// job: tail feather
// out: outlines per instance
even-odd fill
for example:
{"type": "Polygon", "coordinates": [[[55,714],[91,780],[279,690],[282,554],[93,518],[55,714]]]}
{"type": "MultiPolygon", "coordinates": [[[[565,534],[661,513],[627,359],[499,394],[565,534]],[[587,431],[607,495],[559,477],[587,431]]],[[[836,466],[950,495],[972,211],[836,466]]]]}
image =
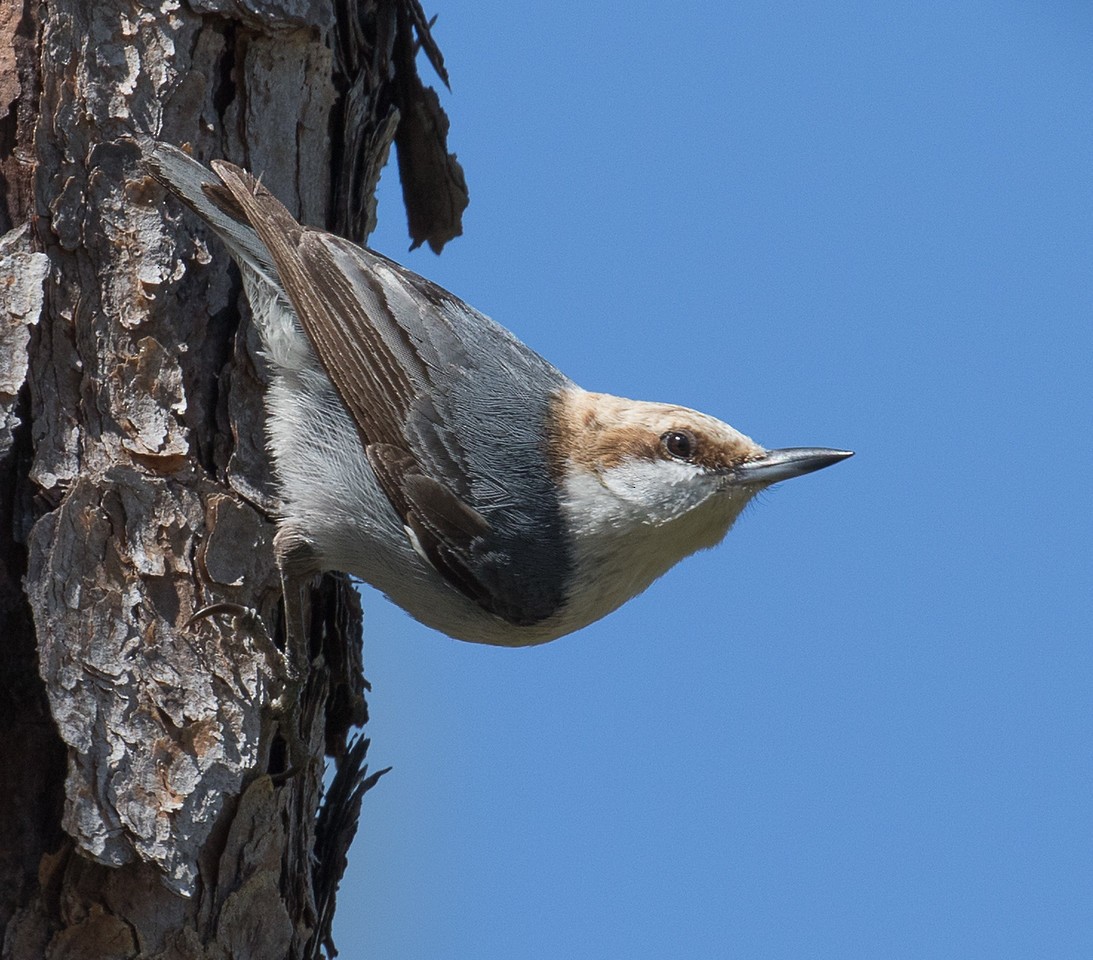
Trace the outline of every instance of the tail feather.
{"type": "Polygon", "coordinates": [[[277,286],[277,273],[270,254],[230,193],[210,170],[175,146],[146,138],[140,142],[143,162],[147,170],[218,234],[237,261],[250,267],[277,286]]]}

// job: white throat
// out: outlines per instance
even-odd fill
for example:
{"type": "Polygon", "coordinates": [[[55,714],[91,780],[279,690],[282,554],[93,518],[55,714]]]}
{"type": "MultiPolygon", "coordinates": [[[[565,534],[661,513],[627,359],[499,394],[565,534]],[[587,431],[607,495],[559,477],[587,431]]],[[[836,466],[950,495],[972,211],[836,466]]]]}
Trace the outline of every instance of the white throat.
{"type": "Polygon", "coordinates": [[[575,576],[566,610],[588,624],[604,616],[646,588],[681,559],[701,549],[712,547],[722,540],[755,491],[725,488],[716,476],[703,477],[692,464],[634,458],[599,472],[574,465],[562,484],[562,509],[574,540],[575,576]]]}

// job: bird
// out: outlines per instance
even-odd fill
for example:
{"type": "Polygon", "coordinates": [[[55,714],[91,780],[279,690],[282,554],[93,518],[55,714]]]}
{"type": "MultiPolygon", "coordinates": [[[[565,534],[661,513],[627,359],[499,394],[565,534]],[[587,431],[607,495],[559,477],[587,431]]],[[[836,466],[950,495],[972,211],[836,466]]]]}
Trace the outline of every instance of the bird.
{"type": "Polygon", "coordinates": [[[210,170],[176,146],[142,138],[144,168],[216,233],[239,268],[271,375],[265,398],[267,442],[279,491],[275,558],[287,585],[328,570],[346,573],[372,585],[418,621],[458,640],[511,647],[538,645],[578,631],[620,607],[688,555],[720,543],[755,494],[777,482],[825,468],[852,455],[850,451],[826,448],[767,449],[721,420],[681,406],[586,391],[504,328],[442,288],[379,254],[325,231],[301,225],[259,179],[230,162],[214,160],[210,170]]]}

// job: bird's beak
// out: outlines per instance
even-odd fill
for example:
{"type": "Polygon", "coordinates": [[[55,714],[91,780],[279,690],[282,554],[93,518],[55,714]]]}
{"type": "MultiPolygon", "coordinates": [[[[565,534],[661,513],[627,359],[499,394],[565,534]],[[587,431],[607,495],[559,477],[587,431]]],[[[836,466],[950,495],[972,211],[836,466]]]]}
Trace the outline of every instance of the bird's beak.
{"type": "Polygon", "coordinates": [[[852,456],[853,452],[824,448],[787,448],[768,451],[761,457],[741,464],[731,471],[732,484],[757,485],[767,485],[816,471],[852,456]]]}

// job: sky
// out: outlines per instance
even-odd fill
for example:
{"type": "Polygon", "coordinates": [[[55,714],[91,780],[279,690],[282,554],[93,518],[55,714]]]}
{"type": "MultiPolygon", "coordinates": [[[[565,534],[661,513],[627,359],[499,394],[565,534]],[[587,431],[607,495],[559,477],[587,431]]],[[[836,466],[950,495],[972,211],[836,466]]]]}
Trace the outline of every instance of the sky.
{"type": "Polygon", "coordinates": [[[457,642],[421,626],[374,592],[365,590],[365,672],[371,682],[370,765],[394,768],[366,798],[333,932],[348,960],[496,960],[1093,958],[1093,445],[1093,399],[1093,6],[1081,0],[959,0],[597,4],[427,1],[453,85],[442,97],[471,194],[464,234],[441,254],[410,252],[394,166],[384,174],[375,246],[496,318],[587,389],[682,404],[720,417],[767,446],[829,446],[856,450],[854,459],[774,488],[746,512],[722,546],[688,559],[609,619],[537,649],[498,649],[457,642]]]}

